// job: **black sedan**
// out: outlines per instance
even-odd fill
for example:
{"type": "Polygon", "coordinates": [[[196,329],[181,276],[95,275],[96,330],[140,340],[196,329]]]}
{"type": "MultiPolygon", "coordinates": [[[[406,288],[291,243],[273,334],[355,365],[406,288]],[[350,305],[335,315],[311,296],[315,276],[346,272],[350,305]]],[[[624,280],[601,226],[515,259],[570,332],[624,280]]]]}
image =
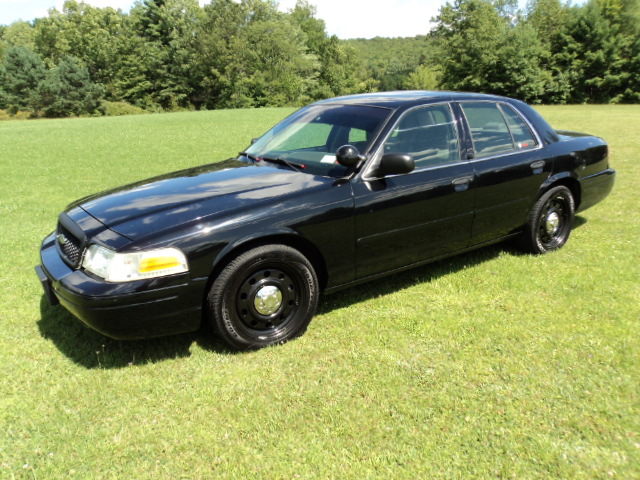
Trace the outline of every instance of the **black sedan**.
{"type": "Polygon", "coordinates": [[[211,324],[216,334],[234,349],[255,349],[291,339],[304,333],[318,304],[319,295],[514,237],[525,251],[539,254],[561,248],[569,238],[574,214],[606,198],[613,186],[616,172],[609,167],[607,143],[597,137],[555,130],[525,103],[504,97],[446,92],[394,92],[349,96],[317,102],[294,113],[251,144],[236,158],[163,176],[78,200],[59,216],[57,230],[43,240],[40,265],[35,268],[51,304],[61,304],[94,330],[116,339],[142,338],[197,330],[205,320],[211,324]]]}

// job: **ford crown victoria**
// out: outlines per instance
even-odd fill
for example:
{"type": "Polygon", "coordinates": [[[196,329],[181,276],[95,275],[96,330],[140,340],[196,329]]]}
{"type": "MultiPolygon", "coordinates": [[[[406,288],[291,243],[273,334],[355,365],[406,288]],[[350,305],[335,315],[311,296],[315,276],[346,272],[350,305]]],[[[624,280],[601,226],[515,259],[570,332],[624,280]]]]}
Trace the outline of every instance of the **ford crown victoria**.
{"type": "Polygon", "coordinates": [[[223,341],[235,349],[253,349],[289,340],[305,332],[322,294],[459,253],[512,238],[526,251],[539,255],[560,248],[568,241],[575,213],[589,208],[606,197],[614,185],[615,171],[609,167],[607,143],[598,137],[555,130],[533,109],[521,101],[497,96],[444,92],[390,92],[340,97],[314,103],[289,116],[232,159],[169,174],[78,200],[59,215],[56,230],[44,239],[37,273],[51,304],[61,304],[91,328],[115,339],[143,338],[197,330],[206,321],[223,341]]]}

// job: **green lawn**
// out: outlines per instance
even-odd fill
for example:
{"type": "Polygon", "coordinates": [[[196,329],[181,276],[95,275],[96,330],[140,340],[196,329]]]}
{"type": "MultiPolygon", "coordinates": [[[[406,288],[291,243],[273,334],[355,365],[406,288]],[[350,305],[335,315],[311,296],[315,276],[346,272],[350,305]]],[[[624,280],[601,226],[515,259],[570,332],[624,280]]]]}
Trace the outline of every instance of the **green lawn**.
{"type": "Polygon", "coordinates": [[[33,269],[41,239],[54,228],[58,213],[72,200],[96,191],[160,173],[230,157],[291,110],[277,109],[225,111],[85,119],[0,122],[0,259],[0,367],[0,478],[38,479],[264,478],[269,479],[468,479],[472,478],[575,479],[640,479],[640,270],[639,261],[640,106],[540,107],[555,128],[587,131],[607,138],[619,181],[609,199],[578,217],[570,242],[561,251],[542,257],[519,255],[508,246],[495,246],[325,297],[305,336],[285,345],[245,354],[232,354],[199,333],[146,341],[117,343],[87,329],[60,307],[47,307],[33,269]]]}

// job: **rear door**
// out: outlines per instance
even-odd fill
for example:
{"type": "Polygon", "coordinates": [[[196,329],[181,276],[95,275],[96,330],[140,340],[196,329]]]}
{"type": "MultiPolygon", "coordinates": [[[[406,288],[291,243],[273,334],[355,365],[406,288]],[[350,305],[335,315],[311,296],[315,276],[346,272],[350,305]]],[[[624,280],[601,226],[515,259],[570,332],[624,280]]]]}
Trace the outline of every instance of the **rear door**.
{"type": "Polygon", "coordinates": [[[356,211],[356,278],[363,278],[411,265],[464,248],[469,241],[473,217],[475,178],[471,164],[461,157],[460,131],[449,103],[416,108],[407,112],[401,117],[384,143],[380,157],[385,153],[408,153],[414,157],[416,168],[412,173],[377,179],[364,179],[353,183],[356,211]]]}
{"type": "Polygon", "coordinates": [[[550,174],[552,163],[546,158],[539,139],[535,134],[533,129],[516,110],[506,103],[481,101],[479,102],[463,102],[459,104],[464,114],[471,141],[468,151],[476,178],[475,214],[470,245],[476,245],[494,240],[505,236],[522,226],[542,184],[550,174]]]}

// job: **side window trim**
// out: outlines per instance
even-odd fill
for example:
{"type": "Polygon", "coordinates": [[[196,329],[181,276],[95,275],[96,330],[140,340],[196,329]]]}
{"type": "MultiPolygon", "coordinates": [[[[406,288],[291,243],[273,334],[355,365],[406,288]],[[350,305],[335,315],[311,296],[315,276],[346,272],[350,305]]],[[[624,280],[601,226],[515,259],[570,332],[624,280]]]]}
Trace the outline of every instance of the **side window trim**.
{"type": "Polygon", "coordinates": [[[512,145],[514,151],[517,151],[517,147],[515,137],[509,123],[509,121],[505,113],[503,108],[503,104],[499,103],[496,104],[498,110],[500,113],[504,121],[507,128],[507,130],[511,139],[512,145]]]}

